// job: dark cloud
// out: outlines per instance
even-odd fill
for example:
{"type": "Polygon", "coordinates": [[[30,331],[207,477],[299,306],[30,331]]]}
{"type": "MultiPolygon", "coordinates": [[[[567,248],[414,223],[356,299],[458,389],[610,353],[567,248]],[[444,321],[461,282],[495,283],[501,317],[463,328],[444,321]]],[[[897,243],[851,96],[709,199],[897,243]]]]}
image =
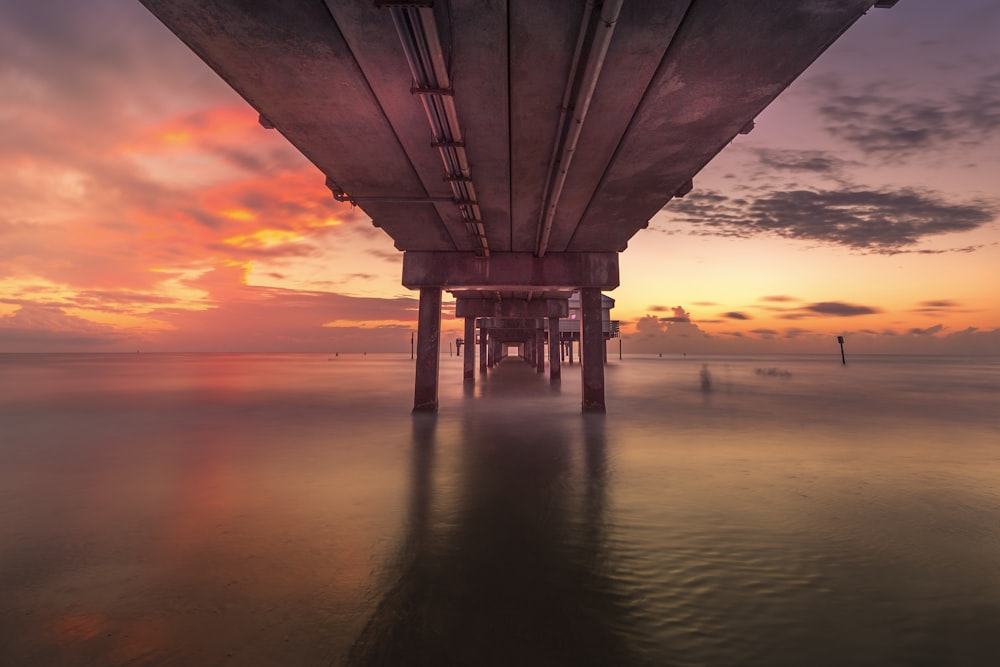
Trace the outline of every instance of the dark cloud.
{"type": "Polygon", "coordinates": [[[753,318],[749,315],[741,312],[731,311],[731,312],[722,313],[722,317],[731,319],[740,320],[749,320],[753,318]]]}
{"type": "Polygon", "coordinates": [[[670,317],[663,317],[659,318],[659,321],[665,323],[690,323],[691,319],[690,315],[683,307],[678,306],[670,308],[674,315],[670,317]]]}
{"type": "Polygon", "coordinates": [[[945,328],[941,323],[927,328],[911,328],[908,332],[912,335],[927,336],[931,336],[940,332],[945,328]]]}
{"type": "Polygon", "coordinates": [[[705,301],[700,301],[698,302],[694,302],[693,305],[705,307],[709,307],[716,306],[719,304],[717,302],[705,301]]]}
{"type": "Polygon", "coordinates": [[[935,193],[908,189],[896,190],[827,190],[763,191],[745,205],[717,192],[693,193],[681,200],[675,200],[666,209],[679,222],[693,226],[694,234],[742,238],[772,235],[786,238],[815,241],[843,246],[870,253],[885,254],[923,251],[911,248],[927,238],[946,233],[970,231],[981,227],[995,219],[995,205],[979,200],[954,204],[935,193]]]}
{"type": "Polygon", "coordinates": [[[971,245],[973,246],[968,246],[945,249],[924,249],[909,251],[915,254],[923,254],[930,255],[937,254],[960,253],[972,253],[984,247],[983,245],[971,245]]]}
{"type": "Polygon", "coordinates": [[[770,295],[768,296],[760,297],[760,301],[780,303],[802,301],[799,298],[786,295],[770,295]]]}
{"type": "Polygon", "coordinates": [[[823,315],[846,317],[874,314],[881,312],[880,309],[867,306],[850,304],[839,302],[822,302],[804,306],[805,310],[823,315]]]}
{"type": "Polygon", "coordinates": [[[884,83],[872,84],[857,94],[844,94],[845,84],[835,79],[827,79],[824,87],[832,92],[819,109],[831,134],[852,144],[867,154],[895,161],[917,152],[925,152],[957,145],[970,145],[980,137],[1000,130],[1000,71],[985,75],[967,84],[966,89],[956,90],[935,99],[904,99],[896,92],[882,92],[892,87],[884,83]]]}
{"type": "Polygon", "coordinates": [[[751,332],[765,337],[773,336],[779,333],[775,330],[767,328],[759,328],[751,330],[751,332]]]}
{"type": "Polygon", "coordinates": [[[812,150],[789,150],[767,149],[760,148],[754,151],[761,165],[767,168],[832,175],[839,173],[848,163],[827,152],[812,150]]]}
{"type": "Polygon", "coordinates": [[[665,312],[669,310],[669,308],[665,306],[659,305],[654,305],[647,308],[651,312],[665,312]]]}
{"type": "MultiPolygon", "coordinates": [[[[398,251],[392,250],[366,249],[366,253],[381,260],[397,263],[401,262],[402,258],[402,253],[398,251]]],[[[355,227],[361,227],[360,225],[355,227]]]]}
{"type": "Polygon", "coordinates": [[[785,329],[784,336],[785,338],[790,339],[800,338],[801,337],[810,335],[814,332],[808,330],[796,327],[790,327],[785,329]]]}
{"type": "Polygon", "coordinates": [[[910,312],[918,313],[922,313],[926,315],[937,315],[949,313],[970,312],[965,309],[961,303],[953,300],[930,300],[921,302],[918,307],[910,310],[910,312]]]}

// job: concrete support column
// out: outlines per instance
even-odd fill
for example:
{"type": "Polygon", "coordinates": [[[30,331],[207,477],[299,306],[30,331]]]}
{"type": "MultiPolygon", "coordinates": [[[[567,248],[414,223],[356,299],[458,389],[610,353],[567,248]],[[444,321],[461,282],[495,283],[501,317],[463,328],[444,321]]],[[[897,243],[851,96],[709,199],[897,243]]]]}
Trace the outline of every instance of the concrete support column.
{"type": "Polygon", "coordinates": [[[488,368],[493,368],[495,364],[495,341],[492,334],[487,333],[487,364],[488,368]]]}
{"type": "Polygon", "coordinates": [[[602,298],[600,288],[582,288],[580,292],[582,317],[581,330],[582,394],[582,408],[584,412],[606,412],[605,398],[603,352],[604,342],[602,320],[602,298]]]}
{"type": "Polygon", "coordinates": [[[544,352],[545,336],[545,332],[541,325],[542,320],[536,325],[535,334],[535,343],[537,352],[536,357],[536,371],[539,373],[544,373],[545,369],[545,356],[544,352]]]}
{"type": "Polygon", "coordinates": [[[574,365],[574,342],[571,336],[568,342],[568,361],[570,365],[574,365]]]}
{"type": "Polygon", "coordinates": [[[479,366],[481,375],[485,375],[487,371],[488,356],[487,349],[487,335],[485,326],[481,326],[479,330],[480,331],[479,350],[479,366]]]}
{"type": "Polygon", "coordinates": [[[602,342],[603,362],[605,365],[608,363],[607,344],[608,340],[603,337],[603,330],[602,332],[602,342]]]}
{"type": "Polygon", "coordinates": [[[467,380],[474,379],[475,363],[475,317],[466,317],[464,320],[464,341],[463,374],[463,378],[467,380]]]}
{"type": "Polygon", "coordinates": [[[439,347],[440,340],[442,287],[420,287],[418,323],[414,398],[413,412],[435,412],[438,406],[439,347]]]}
{"type": "Polygon", "coordinates": [[[561,358],[561,345],[559,339],[559,317],[548,317],[550,378],[552,380],[559,380],[561,377],[561,368],[560,364],[561,358]]]}

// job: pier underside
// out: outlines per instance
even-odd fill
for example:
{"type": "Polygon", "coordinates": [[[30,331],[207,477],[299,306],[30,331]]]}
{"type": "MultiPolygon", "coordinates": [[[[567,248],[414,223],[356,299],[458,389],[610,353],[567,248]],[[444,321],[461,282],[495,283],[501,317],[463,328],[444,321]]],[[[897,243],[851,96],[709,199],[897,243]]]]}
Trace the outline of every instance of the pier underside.
{"type": "MultiPolygon", "coordinates": [[[[455,294],[471,342],[469,318],[517,318],[532,322],[564,317],[562,302],[575,290],[582,295],[583,409],[604,409],[602,370],[596,360],[601,328],[586,324],[600,293],[618,286],[617,255],[669,200],[688,194],[699,171],[736,137],[753,129],[755,117],[856,20],[872,7],[894,4],[869,0],[666,0],[658,3],[638,0],[519,0],[438,2],[178,0],[140,1],[258,111],[262,126],[278,131],[315,165],[336,199],[359,206],[404,254],[403,285],[420,291],[421,360],[417,365],[415,410],[435,410],[437,364],[425,358],[437,353],[442,289],[455,294]]],[[[543,365],[541,329],[532,324],[525,346],[543,365]]],[[[499,330],[480,338],[481,367],[488,355],[499,330]]],[[[470,356],[462,374],[470,379],[475,363],[470,356]]]]}

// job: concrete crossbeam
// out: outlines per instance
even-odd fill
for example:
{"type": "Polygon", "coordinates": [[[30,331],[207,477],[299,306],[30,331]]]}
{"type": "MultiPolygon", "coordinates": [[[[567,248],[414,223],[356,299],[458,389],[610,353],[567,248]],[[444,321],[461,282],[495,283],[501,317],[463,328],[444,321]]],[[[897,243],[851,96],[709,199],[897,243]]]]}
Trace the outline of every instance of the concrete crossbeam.
{"type": "Polygon", "coordinates": [[[455,313],[456,318],[467,317],[510,318],[533,318],[568,317],[569,310],[568,299],[543,299],[528,301],[524,299],[507,300],[501,301],[497,300],[457,297],[455,313]]]}
{"type": "Polygon", "coordinates": [[[402,285],[413,290],[426,286],[450,288],[487,288],[497,290],[516,290],[553,288],[610,290],[619,286],[619,271],[618,254],[613,252],[554,253],[539,258],[530,253],[493,253],[488,257],[479,257],[472,253],[454,252],[409,251],[403,255],[402,285]]]}

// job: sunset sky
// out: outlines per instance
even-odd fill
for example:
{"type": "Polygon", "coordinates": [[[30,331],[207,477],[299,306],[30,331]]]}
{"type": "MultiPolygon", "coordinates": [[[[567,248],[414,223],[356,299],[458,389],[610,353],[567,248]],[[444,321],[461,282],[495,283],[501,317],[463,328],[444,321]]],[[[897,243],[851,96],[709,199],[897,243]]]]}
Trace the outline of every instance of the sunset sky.
{"type": "MultiPolygon", "coordinates": [[[[259,127],[256,113],[136,1],[5,0],[0,12],[0,351],[229,351],[408,352],[416,317],[416,296],[400,285],[402,254],[360,212],[333,200],[321,174],[276,133],[259,127]]],[[[902,0],[892,9],[872,9],[758,119],[753,133],[739,137],[695,179],[692,193],[669,204],[621,255],[621,287],[613,292],[627,350],[639,352],[823,352],[844,334],[851,352],[1000,354],[1000,8],[995,0],[902,0]]],[[[445,341],[460,335],[460,322],[445,312],[445,341]]]]}

